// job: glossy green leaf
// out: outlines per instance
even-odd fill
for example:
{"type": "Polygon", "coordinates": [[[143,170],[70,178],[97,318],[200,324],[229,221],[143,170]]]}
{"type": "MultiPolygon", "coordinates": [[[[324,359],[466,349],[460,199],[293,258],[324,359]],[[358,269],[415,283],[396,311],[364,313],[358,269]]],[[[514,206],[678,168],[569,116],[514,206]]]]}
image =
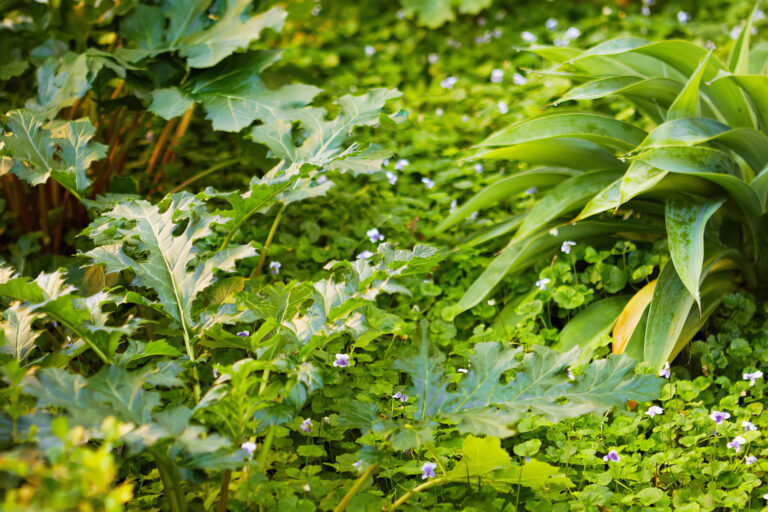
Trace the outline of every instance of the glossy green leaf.
{"type": "Polygon", "coordinates": [[[562,352],[570,350],[574,347],[579,347],[583,353],[580,359],[589,358],[602,340],[606,340],[617,319],[630,299],[629,295],[623,295],[607,298],[592,304],[574,316],[561,331],[558,342],[552,348],[562,352]]]}
{"type": "Polygon", "coordinates": [[[667,201],[665,211],[666,225],[670,254],[675,268],[681,280],[689,292],[700,306],[699,286],[704,258],[704,239],[706,225],[709,219],[724,204],[723,200],[715,200],[702,202],[696,201],[685,196],[676,196],[667,201]]]}
{"type": "Polygon", "coordinates": [[[701,61],[697,68],[690,77],[683,89],[667,111],[667,120],[672,121],[678,119],[699,117],[701,110],[699,104],[699,90],[703,75],[707,68],[712,52],[710,51],[701,61]]]}
{"type": "Polygon", "coordinates": [[[481,151],[477,154],[477,157],[494,160],[516,160],[535,165],[562,167],[584,170],[620,169],[623,165],[613,153],[599,144],[581,139],[551,137],[528,142],[524,142],[513,146],[481,151]]]}

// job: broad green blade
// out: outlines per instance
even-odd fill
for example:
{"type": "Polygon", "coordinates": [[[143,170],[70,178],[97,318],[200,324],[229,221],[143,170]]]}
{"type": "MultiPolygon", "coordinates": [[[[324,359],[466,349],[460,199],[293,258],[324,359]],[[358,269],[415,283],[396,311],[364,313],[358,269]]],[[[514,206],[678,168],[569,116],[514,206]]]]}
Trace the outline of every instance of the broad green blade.
{"type": "Polygon", "coordinates": [[[652,225],[622,221],[584,221],[559,227],[556,235],[545,232],[510,244],[498,255],[464,294],[458,303],[444,310],[444,316],[453,317],[473,307],[487,297],[501,280],[510,272],[525,269],[539,261],[565,241],[578,241],[596,239],[604,240],[606,236],[634,237],[661,234],[661,229],[652,225]]]}
{"type": "Polygon", "coordinates": [[[582,170],[620,169],[624,166],[611,151],[596,143],[581,139],[557,137],[551,137],[518,144],[513,146],[483,151],[479,152],[476,156],[486,159],[501,160],[515,160],[535,165],[558,167],[565,167],[582,170]]]}
{"type": "Polygon", "coordinates": [[[516,214],[498,223],[480,230],[471,234],[460,242],[459,245],[464,246],[471,247],[479,245],[516,230],[524,220],[525,214],[516,214]]]}
{"type": "Polygon", "coordinates": [[[624,353],[639,327],[644,329],[644,324],[643,317],[652,298],[657,283],[657,279],[647,284],[634,295],[627,303],[616,320],[614,329],[612,334],[613,342],[612,353],[617,354],[624,353]]]}
{"type": "Polygon", "coordinates": [[[616,180],[595,195],[584,207],[575,220],[581,220],[600,213],[610,210],[614,210],[621,205],[620,196],[620,190],[622,179],[616,180]]]}
{"type": "Polygon", "coordinates": [[[501,200],[511,197],[533,187],[542,190],[557,185],[576,173],[570,169],[558,169],[542,168],[523,172],[515,175],[503,178],[496,182],[489,185],[479,192],[442,221],[436,228],[436,232],[440,233],[468,217],[472,212],[481,210],[497,204],[501,200]]]}
{"type": "Polygon", "coordinates": [[[672,198],[666,202],[665,216],[669,247],[672,260],[679,277],[700,307],[699,285],[704,257],[704,237],[707,220],[723,205],[724,200],[718,200],[698,202],[686,196],[681,195],[672,198]]]}
{"type": "Polygon", "coordinates": [[[621,181],[619,203],[623,203],[636,196],[652,188],[662,181],[668,173],[662,170],[651,166],[639,160],[633,160],[621,181]]]}
{"type": "Polygon", "coordinates": [[[594,171],[575,176],[563,182],[550,191],[546,196],[529,211],[525,219],[512,240],[517,241],[539,230],[553,219],[581,207],[592,197],[615,180],[620,175],[615,171],[594,171]]]}
{"type": "Polygon", "coordinates": [[[651,101],[666,109],[675,99],[679,94],[682,88],[682,83],[666,78],[658,78],[642,79],[635,76],[614,76],[605,78],[600,78],[575,87],[571,89],[556,102],[558,103],[569,100],[591,100],[613,95],[622,95],[634,100],[639,99],[651,101]]]}
{"type": "Polygon", "coordinates": [[[756,2],[755,5],[739,35],[729,57],[728,68],[732,73],[739,74],[749,74],[749,69],[750,45],[751,33],[755,14],[758,8],[759,2],[756,2]]]}
{"type": "Polygon", "coordinates": [[[563,137],[587,140],[611,149],[622,151],[629,151],[638,145],[646,136],[646,132],[632,124],[599,114],[570,112],[556,112],[517,123],[493,134],[480,143],[477,147],[503,147],[553,137],[563,137]]]}
{"type": "Polygon", "coordinates": [[[710,51],[701,61],[697,69],[691,76],[683,89],[668,110],[667,115],[667,121],[678,119],[696,117],[700,116],[701,111],[699,103],[699,91],[702,77],[707,68],[712,52],[710,51]]]}
{"type": "Polygon", "coordinates": [[[721,84],[737,85],[742,88],[749,98],[756,111],[760,126],[765,130],[768,125],[768,76],[764,75],[721,75],[714,80],[712,87],[721,84]]]}
{"type": "Polygon", "coordinates": [[[688,291],[678,275],[673,264],[667,264],[662,270],[649,307],[648,317],[644,341],[643,356],[644,360],[650,363],[658,372],[669,359],[686,322],[689,313],[694,302],[694,298],[688,291]]]}
{"type": "Polygon", "coordinates": [[[579,364],[588,361],[596,348],[607,344],[608,335],[631,297],[627,295],[621,295],[607,298],[592,304],[574,316],[562,330],[558,341],[552,348],[561,352],[565,352],[576,346],[582,348],[579,364]]]}

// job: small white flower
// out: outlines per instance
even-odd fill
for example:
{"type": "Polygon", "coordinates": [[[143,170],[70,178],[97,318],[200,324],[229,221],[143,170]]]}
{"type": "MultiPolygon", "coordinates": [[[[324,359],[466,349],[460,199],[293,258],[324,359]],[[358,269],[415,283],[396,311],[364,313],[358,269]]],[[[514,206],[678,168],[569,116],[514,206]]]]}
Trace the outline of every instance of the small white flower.
{"type": "Polygon", "coordinates": [[[466,374],[470,371],[468,369],[462,368],[458,368],[457,371],[459,373],[466,374]]]}
{"type": "Polygon", "coordinates": [[[433,65],[438,61],[439,57],[437,53],[430,53],[428,56],[428,62],[433,65]]]}
{"type": "Polygon", "coordinates": [[[498,108],[501,114],[505,114],[508,113],[508,107],[506,103],[507,102],[501,101],[499,102],[498,103],[498,108]]]}
{"type": "Polygon", "coordinates": [[[457,208],[457,200],[455,199],[453,199],[450,204],[450,206],[449,213],[453,213],[457,208]]]}
{"type": "Polygon", "coordinates": [[[581,34],[580,30],[578,28],[574,27],[570,27],[563,36],[568,40],[572,40],[578,38],[581,34]]]}
{"type": "Polygon", "coordinates": [[[660,415],[663,414],[664,410],[660,407],[655,405],[651,405],[645,413],[645,415],[647,415],[652,418],[656,416],[656,415],[660,415]]]}
{"type": "Polygon", "coordinates": [[[277,261],[271,261],[269,265],[270,273],[274,275],[278,274],[280,270],[281,266],[281,263],[277,261]]]}
{"type": "Polygon", "coordinates": [[[527,78],[521,74],[519,73],[514,73],[513,78],[513,83],[517,85],[525,85],[527,82],[527,78]]]}
{"type": "Polygon", "coordinates": [[[745,465],[750,465],[756,462],[758,457],[751,455],[745,457],[745,465]]]}
{"type": "Polygon", "coordinates": [[[607,6],[604,6],[602,10],[602,14],[606,16],[610,16],[612,13],[613,12],[611,8],[607,6]]]}
{"type": "Polygon", "coordinates": [[[500,69],[493,69],[491,73],[491,76],[490,81],[493,83],[498,83],[502,82],[504,74],[504,71],[500,69]]]}
{"type": "Polygon", "coordinates": [[[487,305],[490,306],[494,306],[496,305],[496,301],[494,299],[490,299],[487,301],[487,305]]]}
{"type": "Polygon", "coordinates": [[[451,76],[450,76],[442,80],[440,84],[442,88],[448,89],[452,89],[455,84],[457,83],[458,79],[458,78],[451,76]]]}
{"type": "Polygon", "coordinates": [[[473,168],[476,173],[480,173],[483,171],[483,167],[482,164],[478,163],[476,164],[475,164],[473,168]]]}
{"type": "Polygon", "coordinates": [[[538,280],[537,280],[535,284],[535,285],[540,291],[544,291],[547,287],[547,285],[552,281],[548,278],[542,278],[538,280]]]}
{"type": "Polygon", "coordinates": [[[427,177],[425,177],[421,180],[427,189],[432,189],[434,186],[434,181],[427,177]]]}
{"type": "Polygon", "coordinates": [[[734,40],[738,39],[739,36],[741,32],[741,27],[739,26],[735,26],[730,32],[730,38],[734,40]]]}
{"type": "Polygon", "coordinates": [[[443,109],[439,107],[437,107],[435,111],[436,118],[437,117],[442,117],[444,113],[443,109]]]}
{"type": "Polygon", "coordinates": [[[375,53],[375,49],[374,47],[370,45],[366,45],[364,49],[366,55],[369,56],[373,56],[375,53]]]}
{"type": "Polygon", "coordinates": [[[559,232],[557,228],[553,228],[549,230],[549,234],[552,236],[558,236],[559,234],[559,232]]]}
{"type": "Polygon", "coordinates": [[[763,377],[763,373],[761,371],[757,370],[757,371],[750,373],[744,373],[743,375],[743,379],[745,380],[749,380],[750,382],[750,387],[754,386],[756,379],[759,379],[763,377]]]}
{"type": "Polygon", "coordinates": [[[545,25],[548,30],[553,31],[557,28],[558,24],[558,20],[554,18],[550,18],[546,20],[545,25]]]}
{"type": "Polygon", "coordinates": [[[305,492],[309,492],[311,489],[309,485],[305,483],[303,487],[303,489],[305,492]]]}
{"type": "Polygon", "coordinates": [[[249,441],[241,444],[241,449],[246,452],[250,458],[253,454],[257,446],[255,443],[249,441]]]}
{"type": "Polygon", "coordinates": [[[561,251],[566,254],[570,254],[571,250],[571,247],[575,246],[577,242],[571,241],[564,241],[561,246],[561,251]]]}
{"type": "Polygon", "coordinates": [[[671,374],[669,362],[665,362],[665,364],[663,368],[659,371],[658,375],[661,377],[669,379],[671,374]]]}
{"type": "Polygon", "coordinates": [[[376,243],[384,240],[385,238],[378,230],[377,228],[372,228],[366,232],[366,235],[372,243],[376,243]]]}
{"type": "Polygon", "coordinates": [[[358,260],[366,260],[372,257],[373,255],[372,251],[365,250],[356,256],[357,261],[358,260]]]}
{"type": "Polygon", "coordinates": [[[461,118],[462,122],[467,122],[469,120],[469,116],[465,114],[464,116],[463,114],[461,118]]]}
{"type": "Polygon", "coordinates": [[[395,185],[398,179],[398,176],[394,173],[390,171],[386,171],[386,177],[390,185],[395,185]]]}
{"type": "Polygon", "coordinates": [[[567,371],[567,376],[569,380],[575,380],[575,377],[571,369],[569,368],[567,371]]]}
{"type": "Polygon", "coordinates": [[[311,13],[313,16],[317,16],[319,15],[321,11],[321,7],[320,5],[316,5],[312,10],[311,13]]]}
{"type": "Polygon", "coordinates": [[[528,31],[525,31],[521,33],[521,37],[525,42],[532,43],[537,41],[537,37],[532,33],[528,31]]]}
{"type": "Polygon", "coordinates": [[[644,5],[641,9],[641,13],[645,16],[649,16],[651,15],[651,11],[649,7],[645,6],[644,5]]]}
{"type": "Polygon", "coordinates": [[[328,180],[328,179],[325,175],[321,175],[317,177],[316,182],[319,185],[321,185],[327,182],[328,180]]]}
{"type": "Polygon", "coordinates": [[[747,443],[746,439],[739,435],[738,435],[730,442],[727,445],[728,448],[733,448],[735,452],[740,452],[743,445],[747,443]]]}
{"type": "Polygon", "coordinates": [[[768,500],[768,493],[767,493],[763,495],[763,499],[768,500]]]}
{"type": "Polygon", "coordinates": [[[396,12],[396,14],[397,18],[402,20],[403,19],[405,18],[406,14],[405,10],[401,9],[396,12]]]}
{"type": "Polygon", "coordinates": [[[406,159],[400,159],[398,160],[397,160],[394,166],[395,171],[396,170],[402,170],[407,166],[409,165],[409,161],[406,159]]]}
{"type": "Polygon", "coordinates": [[[684,11],[679,11],[677,14],[677,20],[682,24],[686,24],[691,18],[690,14],[684,11]]]}

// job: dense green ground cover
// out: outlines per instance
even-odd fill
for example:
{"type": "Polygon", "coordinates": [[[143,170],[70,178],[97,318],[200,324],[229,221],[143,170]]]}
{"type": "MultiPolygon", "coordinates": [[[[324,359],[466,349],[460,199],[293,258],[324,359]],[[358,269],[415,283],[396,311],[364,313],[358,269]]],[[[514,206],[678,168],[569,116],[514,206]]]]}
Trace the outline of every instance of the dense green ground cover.
{"type": "MultiPolygon", "coordinates": [[[[579,77],[546,71],[551,63],[525,49],[535,44],[584,49],[620,36],[697,41],[726,61],[753,6],[750,2],[659,2],[655,3],[425,1],[383,2],[230,2],[0,2],[6,20],[0,30],[0,101],[4,131],[0,160],[5,195],[0,280],[3,314],[0,403],[0,490],[3,510],[761,510],[767,502],[764,383],[759,370],[768,350],[768,306],[761,289],[734,277],[719,306],[668,369],[611,352],[611,325],[628,300],[672,265],[665,237],[614,232],[556,247],[502,278],[478,303],[459,312],[455,307],[512,237],[524,213],[543,198],[546,186],[524,186],[480,210],[462,208],[474,195],[528,169],[514,160],[471,160],[471,148],[505,126],[547,112],[579,77]],[[441,226],[456,211],[457,222],[441,226]]],[[[614,96],[568,105],[569,111],[590,110],[647,128],[650,124],[633,102],[614,96]]],[[[755,39],[759,43],[766,19],[755,15],[755,39]]]]}

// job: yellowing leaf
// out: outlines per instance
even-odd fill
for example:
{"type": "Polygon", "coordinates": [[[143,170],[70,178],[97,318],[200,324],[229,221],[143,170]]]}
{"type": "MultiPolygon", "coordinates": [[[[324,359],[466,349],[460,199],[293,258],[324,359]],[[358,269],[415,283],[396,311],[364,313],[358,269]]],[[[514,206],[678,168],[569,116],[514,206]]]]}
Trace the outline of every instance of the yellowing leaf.
{"type": "Polygon", "coordinates": [[[612,352],[615,354],[620,354],[624,352],[625,348],[641,318],[645,310],[652,299],[657,280],[654,280],[649,283],[633,296],[617,319],[612,336],[614,340],[612,352]]]}

